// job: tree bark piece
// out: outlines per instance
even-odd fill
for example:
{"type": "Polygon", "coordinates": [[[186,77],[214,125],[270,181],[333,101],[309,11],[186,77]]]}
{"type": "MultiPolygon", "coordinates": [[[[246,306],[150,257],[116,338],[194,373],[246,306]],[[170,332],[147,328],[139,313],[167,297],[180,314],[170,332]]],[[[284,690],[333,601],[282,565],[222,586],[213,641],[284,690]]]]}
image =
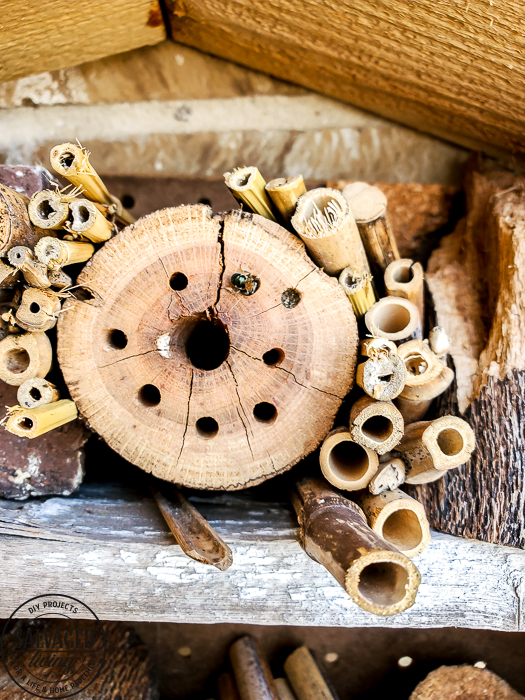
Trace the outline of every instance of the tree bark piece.
{"type": "Polygon", "coordinates": [[[247,635],[240,638],[230,646],[229,655],[239,693],[241,700],[278,700],[274,684],[274,680],[267,661],[258,643],[253,637],[247,635]]]}
{"type": "Polygon", "coordinates": [[[43,229],[51,229],[57,230],[63,228],[69,214],[69,203],[58,191],[50,190],[43,190],[35,193],[31,198],[28,205],[28,212],[29,218],[33,225],[43,229]]]}
{"type": "Polygon", "coordinates": [[[392,491],[404,483],[406,476],[406,470],[404,462],[400,458],[395,458],[380,464],[378,471],[369,483],[369,491],[374,495],[378,495],[388,490],[392,491]]]}
{"type": "Polygon", "coordinates": [[[345,589],[355,603],[365,610],[377,615],[388,616],[402,612],[414,604],[420,580],[420,573],[410,559],[380,537],[369,528],[362,510],[354,503],[343,497],[325,482],[317,479],[306,478],[297,483],[292,499],[299,521],[301,544],[310,557],[325,567],[345,589]]]}
{"type": "Polygon", "coordinates": [[[29,198],[23,194],[17,192],[0,183],[0,257],[4,257],[11,248],[17,246],[28,246],[32,248],[41,236],[46,234],[46,232],[37,230],[33,227],[29,218],[27,209],[29,198]]]}
{"type": "Polygon", "coordinates": [[[60,297],[56,293],[51,290],[28,287],[23,292],[21,301],[15,316],[18,325],[25,330],[32,332],[44,332],[51,329],[56,325],[61,307],[60,297]]]}
{"type": "Polygon", "coordinates": [[[523,696],[516,692],[501,678],[487,669],[482,669],[467,665],[460,666],[442,666],[430,673],[424,680],[419,683],[410,696],[410,700],[448,700],[453,697],[459,700],[477,700],[483,697],[492,700],[523,700],[523,696]]]}
{"type": "Polygon", "coordinates": [[[55,402],[59,400],[59,393],[55,385],[40,377],[35,377],[26,381],[18,387],[17,399],[20,406],[31,409],[43,405],[55,402]]]}
{"type": "Polygon", "coordinates": [[[311,652],[305,645],[298,648],[288,656],[284,664],[284,670],[289,681],[298,700],[337,700],[337,697],[328,684],[321,670],[315,660],[311,652]]]}
{"type": "Polygon", "coordinates": [[[411,259],[404,258],[395,261],[389,264],[384,273],[384,281],[387,295],[391,296],[395,296],[407,299],[417,306],[422,323],[425,317],[424,312],[424,274],[422,265],[418,262],[414,263],[411,259]]]}
{"type": "Polygon", "coordinates": [[[421,338],[422,330],[418,308],[411,302],[405,299],[397,297],[385,297],[376,302],[365,315],[365,323],[368,330],[373,336],[378,336],[397,343],[415,338],[421,338]]]}
{"type": "Polygon", "coordinates": [[[197,488],[238,489],[261,482],[289,468],[318,446],[330,429],[339,406],[353,384],[358,343],[355,316],[341,286],[316,268],[295,236],[269,220],[237,211],[212,219],[210,209],[202,204],[164,210],[144,218],[106,243],[76,280],[93,297],[87,301],[66,299],[58,326],[58,358],[73,399],[90,426],[127,460],[165,480],[197,488]],[[261,283],[252,295],[238,293],[231,280],[244,269],[261,283]],[[122,431],[131,422],[134,431],[122,431]]]}
{"type": "Polygon", "coordinates": [[[377,471],[379,462],[377,453],[354,440],[351,432],[344,427],[340,427],[330,432],[323,442],[320,453],[320,464],[323,475],[330,483],[338,488],[349,491],[355,491],[365,488],[377,471]]]}
{"type": "Polygon", "coordinates": [[[277,178],[267,183],[265,188],[273,203],[279,211],[284,221],[289,224],[295,211],[298,199],[307,192],[302,175],[297,175],[287,178],[277,178]]]}
{"type": "Polygon", "coordinates": [[[42,332],[24,333],[14,335],[9,335],[0,341],[0,379],[6,383],[15,386],[20,386],[25,380],[37,377],[45,377],[51,368],[53,354],[51,344],[46,334],[42,332]]]}
{"type": "Polygon", "coordinates": [[[368,396],[362,396],[352,407],[350,413],[350,430],[352,437],[357,443],[382,455],[391,450],[398,444],[404,434],[404,425],[403,416],[391,402],[377,401],[368,396]]]}
{"type": "Polygon", "coordinates": [[[9,289],[13,288],[16,284],[18,280],[19,276],[19,271],[11,266],[0,260],[0,289],[9,289]]]}

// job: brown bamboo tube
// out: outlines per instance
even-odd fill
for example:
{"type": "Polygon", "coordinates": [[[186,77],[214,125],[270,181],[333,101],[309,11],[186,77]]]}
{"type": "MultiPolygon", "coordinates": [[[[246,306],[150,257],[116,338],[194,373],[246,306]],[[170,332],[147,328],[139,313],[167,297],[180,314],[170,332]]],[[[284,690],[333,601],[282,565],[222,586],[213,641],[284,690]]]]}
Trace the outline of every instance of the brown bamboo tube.
{"type": "Polygon", "coordinates": [[[398,297],[386,297],[379,300],[365,315],[365,324],[371,335],[382,337],[395,342],[403,342],[415,338],[421,338],[421,323],[418,309],[414,304],[406,299],[398,297]]]}
{"type": "Polygon", "coordinates": [[[376,273],[383,274],[388,265],[399,258],[399,254],[394,234],[387,216],[387,199],[383,192],[378,188],[363,182],[355,182],[346,186],[343,191],[343,195],[348,202],[357,224],[369,262],[376,273]]]}
{"type": "Polygon", "coordinates": [[[366,356],[371,357],[375,357],[386,354],[388,355],[393,354],[397,354],[397,345],[392,341],[379,337],[370,337],[361,341],[360,346],[360,354],[366,356]]]}
{"type": "Polygon", "coordinates": [[[31,409],[25,409],[21,407],[15,407],[9,411],[9,416],[5,424],[5,428],[10,432],[21,437],[36,438],[77,418],[78,412],[75,403],[67,398],[53,403],[44,405],[31,409]]]}
{"type": "Polygon", "coordinates": [[[267,661],[257,641],[250,636],[246,635],[240,638],[231,645],[229,652],[230,660],[241,700],[278,700],[274,684],[274,680],[267,661]]]}
{"type": "Polygon", "coordinates": [[[0,341],[0,380],[14,386],[19,386],[25,381],[34,377],[45,377],[51,368],[52,360],[52,349],[50,341],[45,333],[24,333],[15,335],[9,335],[0,341]]]}
{"type": "Polygon", "coordinates": [[[76,199],[71,202],[69,206],[69,211],[68,230],[81,234],[82,238],[87,239],[93,243],[100,243],[108,240],[114,235],[114,227],[101,212],[94,203],[86,199],[76,199]]]}
{"type": "Polygon", "coordinates": [[[51,267],[61,267],[77,263],[84,262],[91,258],[95,251],[95,249],[92,243],[61,240],[56,238],[44,237],[38,243],[35,248],[35,253],[41,263],[51,267]]]}
{"type": "Polygon", "coordinates": [[[23,291],[21,302],[16,312],[16,321],[19,326],[25,330],[32,332],[37,332],[50,330],[56,325],[61,307],[60,299],[54,291],[28,287],[23,291]]]}
{"type": "Polygon", "coordinates": [[[293,651],[287,658],[284,663],[284,670],[292,688],[298,700],[337,700],[337,696],[333,693],[322,672],[309,649],[305,646],[301,646],[293,651]]]}
{"type": "Polygon", "coordinates": [[[58,289],[63,289],[69,287],[73,285],[73,281],[71,277],[60,268],[53,268],[48,270],[48,278],[51,283],[51,287],[55,287],[58,289]]]}
{"type": "Polygon", "coordinates": [[[296,696],[293,691],[287,679],[283,678],[275,678],[274,682],[278,698],[278,700],[297,700],[296,696]]]}
{"type": "Polygon", "coordinates": [[[406,379],[407,372],[404,364],[397,354],[383,354],[375,357],[371,357],[364,362],[358,365],[356,375],[356,382],[368,395],[377,400],[387,401],[391,400],[399,395],[403,389],[406,379]]]}
{"type": "Polygon", "coordinates": [[[219,677],[217,681],[218,700],[240,700],[236,684],[233,675],[227,672],[223,672],[219,677]]]}
{"type": "Polygon", "coordinates": [[[404,438],[396,448],[406,465],[407,471],[406,483],[413,484],[429,483],[438,479],[450,469],[455,468],[465,463],[469,458],[475,447],[475,439],[473,430],[467,422],[458,417],[449,415],[438,418],[432,421],[421,421],[406,426],[404,438]]]}
{"type": "Polygon", "coordinates": [[[358,319],[362,318],[371,307],[376,303],[377,299],[373,285],[373,280],[370,273],[363,271],[358,271],[354,266],[349,266],[342,271],[339,277],[339,282],[345,291],[352,304],[355,314],[358,319]]]}
{"type": "Polygon", "coordinates": [[[384,279],[387,295],[401,297],[409,300],[418,308],[420,319],[424,319],[424,273],[422,265],[418,262],[414,263],[411,259],[399,259],[389,264],[385,271],[384,279]]]}
{"type": "Polygon", "coordinates": [[[406,476],[406,470],[404,462],[398,458],[394,458],[380,464],[378,471],[370,482],[368,487],[370,492],[374,495],[378,495],[388,490],[392,491],[404,483],[406,476]]]}
{"type": "Polygon", "coordinates": [[[301,544],[310,557],[325,567],[345,589],[355,603],[365,610],[377,615],[388,616],[404,611],[414,604],[420,580],[420,573],[410,559],[400,552],[369,528],[362,510],[354,503],[339,494],[322,479],[305,478],[297,483],[291,498],[299,520],[301,544]]]}
{"type": "Polygon", "coordinates": [[[59,400],[59,393],[57,387],[42,377],[34,377],[23,382],[19,387],[17,393],[17,399],[20,406],[24,408],[33,408],[55,402],[59,400]]]}
{"type": "Polygon", "coordinates": [[[293,227],[305,244],[312,258],[328,275],[337,276],[348,266],[352,266],[361,272],[371,272],[357,226],[347,201],[339,191],[327,188],[318,188],[306,193],[298,200],[295,213],[291,221],[293,227]]]}
{"type": "Polygon", "coordinates": [[[350,419],[349,424],[351,436],[355,442],[382,455],[394,448],[402,438],[404,431],[404,423],[402,415],[391,402],[377,401],[369,396],[363,396],[353,404],[350,413],[350,419]]]}
{"type": "Polygon", "coordinates": [[[364,492],[357,497],[357,502],[363,511],[370,527],[379,535],[409,557],[413,557],[419,554],[429,545],[431,537],[429,525],[423,505],[399,489],[385,491],[379,495],[374,495],[364,492]]]}
{"type": "Polygon", "coordinates": [[[432,351],[443,361],[446,357],[450,349],[450,340],[442,326],[436,326],[429,332],[429,344],[432,351]]]}
{"type": "Polygon", "coordinates": [[[274,205],[279,211],[284,221],[289,224],[296,208],[297,201],[306,191],[302,175],[296,175],[289,178],[279,178],[272,180],[266,184],[265,188],[274,205]]]}
{"type": "Polygon", "coordinates": [[[379,463],[377,453],[367,447],[355,442],[350,431],[342,426],[331,431],[322,443],[320,454],[320,464],[323,475],[332,485],[344,490],[353,491],[365,488],[377,471],[379,463]]]}
{"type": "MultiPolygon", "coordinates": [[[[46,266],[36,260],[30,249],[24,246],[17,246],[9,250],[8,255],[8,260],[12,266],[21,271],[26,281],[30,285],[43,289],[50,287],[51,284],[48,278],[46,266]]],[[[50,240],[58,240],[51,237],[50,240]]]]}
{"type": "Polygon", "coordinates": [[[248,208],[248,211],[258,214],[273,221],[278,220],[271,201],[265,189],[266,183],[257,167],[253,166],[249,166],[225,173],[224,176],[226,185],[240,205],[248,208]]]}
{"type": "Polygon", "coordinates": [[[407,424],[421,420],[427,412],[433,400],[447,389],[455,378],[453,370],[444,365],[426,343],[420,340],[412,340],[398,346],[398,355],[403,361],[407,370],[407,375],[404,389],[396,399],[396,404],[404,419],[407,424]]]}
{"type": "Polygon", "coordinates": [[[63,198],[58,191],[48,190],[44,190],[33,193],[28,205],[28,212],[31,222],[36,226],[42,229],[50,229],[55,230],[63,228],[69,214],[69,204],[67,198],[63,198]]]}
{"type": "Polygon", "coordinates": [[[19,270],[4,262],[0,260],[0,289],[9,289],[16,285],[19,275],[19,270]]]}
{"type": "Polygon", "coordinates": [[[27,246],[31,249],[44,233],[43,231],[35,228],[30,221],[27,210],[29,198],[23,194],[19,193],[4,185],[0,184],[0,257],[4,257],[10,249],[16,246],[27,246]]]}

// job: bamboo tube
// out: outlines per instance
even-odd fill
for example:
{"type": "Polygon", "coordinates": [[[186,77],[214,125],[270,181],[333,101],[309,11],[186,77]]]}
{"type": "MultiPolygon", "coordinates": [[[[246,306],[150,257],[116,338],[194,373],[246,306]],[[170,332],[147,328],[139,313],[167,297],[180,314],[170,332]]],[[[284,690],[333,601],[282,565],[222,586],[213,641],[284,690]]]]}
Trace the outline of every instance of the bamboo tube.
{"type": "Polygon", "coordinates": [[[56,238],[44,237],[38,243],[35,248],[35,253],[41,263],[51,267],[61,267],[77,263],[84,262],[91,258],[95,251],[95,249],[92,243],[61,240],[56,238]]]}
{"type": "Polygon", "coordinates": [[[110,194],[100,177],[90,163],[89,158],[89,152],[81,146],[69,143],[56,145],[50,152],[50,159],[51,165],[57,173],[68,179],[75,187],[79,187],[87,198],[92,201],[107,205],[116,209],[116,216],[124,224],[130,224],[134,222],[134,217],[124,209],[120,200],[110,194]]]}
{"type": "Polygon", "coordinates": [[[360,354],[366,356],[371,357],[375,357],[386,354],[388,355],[393,354],[397,354],[397,345],[392,341],[379,337],[369,337],[360,342],[360,354]]]}
{"type": "Polygon", "coordinates": [[[319,479],[305,478],[297,483],[291,499],[299,520],[301,544],[310,557],[325,567],[345,589],[355,603],[365,610],[377,615],[388,616],[404,611],[414,604],[420,580],[419,572],[411,560],[371,530],[361,509],[354,503],[339,494],[325,482],[319,479]]]}
{"type": "Polygon", "coordinates": [[[78,412],[75,403],[67,398],[56,402],[44,405],[31,409],[25,409],[19,406],[11,408],[8,413],[8,418],[5,424],[5,429],[12,433],[21,437],[36,438],[77,418],[78,412]]]}
{"type": "Polygon", "coordinates": [[[387,295],[399,297],[407,299],[413,303],[418,309],[421,321],[424,319],[424,273],[422,265],[418,262],[414,263],[411,259],[399,259],[389,264],[385,271],[384,278],[387,295]]]}
{"type": "Polygon", "coordinates": [[[278,221],[271,202],[265,189],[266,183],[257,167],[252,166],[236,169],[232,173],[228,172],[224,174],[225,182],[226,185],[240,205],[247,207],[249,211],[253,212],[273,221],[278,221]]]}
{"type": "Polygon", "coordinates": [[[217,681],[218,700],[240,700],[239,696],[233,675],[227,672],[223,672],[219,677],[217,681]]]}
{"type": "Polygon", "coordinates": [[[394,458],[380,464],[378,471],[370,482],[368,487],[371,494],[378,495],[388,490],[392,491],[404,483],[406,476],[406,472],[405,465],[402,460],[398,458],[394,458]]]}
{"type": "Polygon", "coordinates": [[[52,287],[55,287],[59,289],[62,289],[73,286],[73,281],[71,277],[60,268],[53,268],[48,270],[48,277],[52,287]]]}
{"type": "Polygon", "coordinates": [[[67,198],[63,198],[58,191],[48,190],[43,190],[34,193],[31,198],[28,205],[28,212],[31,222],[36,226],[42,229],[59,229],[63,228],[69,214],[69,204],[67,198]]]}
{"type": "Polygon", "coordinates": [[[412,302],[400,297],[386,297],[379,300],[365,315],[365,323],[367,328],[372,335],[382,337],[395,342],[407,341],[413,338],[421,338],[421,322],[418,309],[412,302]]]}
{"type": "Polygon", "coordinates": [[[0,260],[0,289],[9,289],[16,285],[19,275],[19,271],[15,268],[8,264],[7,264],[0,260]]]}
{"type": "Polygon", "coordinates": [[[50,341],[45,333],[25,333],[16,335],[9,335],[0,341],[0,380],[14,386],[19,386],[28,379],[36,377],[45,377],[51,368],[52,360],[52,349],[50,341]]]}
{"type": "Polygon", "coordinates": [[[320,464],[323,475],[332,485],[343,490],[353,491],[365,488],[377,471],[379,462],[377,454],[372,450],[354,441],[350,432],[345,427],[340,427],[331,431],[322,443],[320,454],[320,464]]]}
{"type": "Polygon", "coordinates": [[[368,396],[363,396],[351,407],[349,426],[352,439],[359,444],[382,455],[391,450],[398,444],[404,434],[404,423],[402,415],[391,402],[378,401],[368,396]]]}
{"type": "Polygon", "coordinates": [[[306,191],[302,175],[296,175],[289,178],[280,178],[272,180],[266,184],[265,188],[274,205],[279,211],[284,221],[289,224],[296,208],[297,201],[306,191]]]}
{"type": "Polygon", "coordinates": [[[333,693],[322,672],[309,649],[305,646],[301,646],[289,655],[284,663],[284,670],[289,681],[298,700],[337,700],[337,696],[333,693]]]}
{"type": "Polygon", "coordinates": [[[473,430],[467,422],[458,417],[449,415],[438,418],[432,421],[423,421],[411,424],[406,427],[403,439],[396,448],[406,465],[407,470],[406,483],[413,484],[423,484],[437,480],[450,469],[455,468],[465,463],[469,458],[475,447],[475,439],[473,430]]]}
{"type": "Polygon", "coordinates": [[[87,239],[93,243],[100,243],[108,240],[114,235],[114,227],[101,212],[94,203],[86,199],[78,199],[72,201],[69,207],[69,211],[68,230],[81,234],[83,238],[87,239]]]}
{"type": "Polygon", "coordinates": [[[60,299],[55,292],[51,290],[47,290],[28,287],[23,291],[21,302],[15,314],[17,324],[25,330],[32,332],[37,332],[50,330],[56,325],[61,307],[60,299]]]}
{"type": "Polygon", "coordinates": [[[312,258],[328,275],[337,276],[347,267],[352,266],[361,273],[370,272],[369,266],[357,226],[347,201],[339,191],[327,188],[319,188],[303,194],[298,201],[295,213],[291,221],[292,225],[305,244],[312,258]]]}
{"type": "Polygon", "coordinates": [[[396,399],[396,404],[404,419],[407,424],[421,420],[427,412],[433,400],[447,389],[455,378],[453,370],[444,365],[426,343],[419,340],[412,340],[398,346],[398,355],[403,361],[407,369],[407,378],[402,392],[396,399]]]}
{"type": "Polygon", "coordinates": [[[432,351],[438,356],[441,361],[444,361],[450,349],[450,340],[442,326],[436,326],[429,332],[429,344],[432,351]]]}
{"type": "Polygon", "coordinates": [[[379,188],[362,182],[354,182],[345,187],[342,194],[348,202],[357,224],[369,262],[376,273],[383,274],[388,265],[399,258],[399,254],[394,234],[387,216],[387,198],[379,188]]]}
{"type": "Polygon", "coordinates": [[[267,661],[257,641],[247,635],[240,638],[231,645],[229,652],[230,659],[238,690],[241,700],[278,700],[272,675],[267,661]]]}
{"type": "MultiPolygon", "coordinates": [[[[16,246],[9,250],[8,255],[8,260],[12,266],[21,271],[26,281],[30,285],[43,289],[50,287],[51,285],[47,275],[47,270],[46,266],[37,261],[29,248],[22,246],[16,246]]],[[[58,240],[56,239],[50,237],[50,240],[58,240]]]]}
{"type": "Polygon", "coordinates": [[[292,690],[288,681],[284,678],[275,678],[274,683],[278,698],[278,700],[297,700],[296,696],[292,690]]]}
{"type": "Polygon", "coordinates": [[[357,497],[357,502],[365,514],[369,526],[379,535],[409,557],[417,556],[429,545],[431,537],[429,525],[423,505],[399,489],[385,491],[379,495],[374,495],[364,492],[357,497]]]}
{"type": "Polygon", "coordinates": [[[373,280],[371,274],[363,271],[358,271],[354,266],[349,266],[342,271],[339,277],[339,282],[345,291],[352,304],[355,314],[358,319],[362,318],[371,307],[375,304],[377,300],[373,285],[373,280]]]}
{"type": "Polygon", "coordinates": [[[404,363],[397,355],[391,354],[383,354],[375,357],[371,357],[364,362],[358,365],[356,375],[356,382],[368,395],[377,400],[386,401],[392,400],[400,394],[403,389],[406,379],[407,372],[404,363]]]}
{"type": "Polygon", "coordinates": [[[59,393],[56,386],[41,377],[34,377],[25,381],[19,386],[17,394],[17,399],[20,406],[24,408],[33,408],[55,402],[59,400],[59,393]]]}

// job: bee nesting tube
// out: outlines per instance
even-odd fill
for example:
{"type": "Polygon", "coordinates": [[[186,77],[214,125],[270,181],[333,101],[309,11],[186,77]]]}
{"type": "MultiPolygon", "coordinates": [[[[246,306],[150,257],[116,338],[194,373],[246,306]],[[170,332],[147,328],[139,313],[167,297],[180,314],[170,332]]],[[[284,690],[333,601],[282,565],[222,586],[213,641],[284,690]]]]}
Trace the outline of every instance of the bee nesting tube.
{"type": "Polygon", "coordinates": [[[356,270],[353,266],[349,266],[342,271],[339,277],[339,282],[345,291],[352,304],[357,318],[362,318],[371,307],[375,304],[377,300],[373,285],[373,280],[370,273],[356,270]]]}
{"type": "Polygon", "coordinates": [[[55,292],[51,290],[28,287],[23,291],[21,302],[16,312],[16,320],[19,326],[25,330],[32,332],[46,331],[52,328],[56,325],[61,307],[60,299],[55,292]]]}
{"type": "Polygon", "coordinates": [[[113,236],[114,230],[113,226],[106,218],[93,202],[86,199],[78,199],[72,201],[69,207],[69,215],[68,230],[78,234],[87,239],[93,243],[99,243],[107,241],[113,236]]]}
{"type": "Polygon", "coordinates": [[[61,240],[56,238],[44,237],[38,243],[35,248],[35,253],[41,263],[51,267],[61,267],[77,263],[84,262],[91,258],[95,251],[94,246],[90,243],[61,240]]]}
{"type": "Polygon", "coordinates": [[[421,338],[421,322],[419,312],[416,305],[404,298],[396,297],[386,297],[379,300],[365,315],[365,323],[368,330],[373,336],[378,336],[397,343],[415,338],[421,338]]]}
{"type": "Polygon", "coordinates": [[[369,265],[356,223],[347,201],[339,191],[327,188],[318,188],[305,194],[298,200],[295,213],[291,221],[293,227],[305,244],[313,260],[329,275],[338,276],[347,266],[352,266],[361,273],[370,272],[369,265]]]}
{"type": "Polygon", "coordinates": [[[247,206],[250,211],[273,221],[277,221],[272,203],[265,189],[267,184],[256,166],[235,169],[232,173],[225,173],[224,176],[226,185],[239,204],[247,206]]]}
{"type": "Polygon", "coordinates": [[[323,475],[332,485],[344,490],[353,491],[365,488],[377,471],[379,462],[376,452],[356,442],[349,431],[342,426],[330,432],[323,442],[320,453],[320,464],[323,475]]]}
{"type": "Polygon", "coordinates": [[[42,229],[62,229],[69,215],[69,202],[61,196],[59,192],[51,190],[41,190],[32,195],[28,205],[28,212],[31,222],[36,226],[42,229]]]}
{"type": "Polygon", "coordinates": [[[59,400],[59,393],[56,386],[41,377],[35,377],[25,381],[18,387],[17,398],[18,402],[21,407],[30,409],[55,402],[59,400]]]}
{"type": "Polygon", "coordinates": [[[404,434],[404,425],[403,416],[391,402],[377,401],[368,396],[362,396],[352,407],[350,413],[350,432],[355,442],[382,455],[391,450],[398,444],[404,434]]]}
{"type": "Polygon", "coordinates": [[[284,221],[289,224],[296,208],[297,201],[306,191],[302,175],[296,175],[289,178],[279,178],[272,180],[266,184],[265,188],[274,205],[279,211],[284,221]]]}
{"type": "Polygon", "coordinates": [[[0,341],[0,380],[14,386],[19,386],[27,380],[36,377],[45,377],[51,368],[52,360],[52,347],[46,333],[24,333],[17,335],[9,335],[0,341]]]}
{"type": "Polygon", "coordinates": [[[356,379],[357,384],[371,397],[377,400],[386,401],[392,400],[401,393],[405,384],[407,371],[403,361],[399,358],[397,354],[382,354],[371,357],[364,362],[359,364],[357,368],[356,379]]]}
{"type": "Polygon", "coordinates": [[[420,315],[421,323],[424,318],[424,274],[422,265],[418,262],[414,263],[411,259],[400,259],[394,261],[386,268],[384,277],[385,287],[388,295],[407,299],[417,306],[420,315]]]}
{"type": "Polygon", "coordinates": [[[5,424],[6,430],[20,437],[26,437],[32,439],[61,426],[77,418],[78,413],[74,402],[68,399],[64,399],[53,403],[44,405],[31,409],[24,409],[20,407],[15,407],[11,410],[11,414],[5,424]]]}
{"type": "Polygon", "coordinates": [[[398,458],[393,458],[379,465],[379,470],[370,482],[368,487],[370,492],[374,495],[378,495],[387,490],[392,491],[404,483],[406,476],[406,470],[404,462],[398,458]]]}
{"type": "MultiPolygon", "coordinates": [[[[8,251],[8,260],[12,266],[21,271],[27,283],[35,287],[43,289],[50,287],[51,283],[48,278],[46,266],[36,260],[30,249],[24,246],[15,246],[8,251]]],[[[56,238],[49,237],[50,240],[57,240],[56,238]]]]}

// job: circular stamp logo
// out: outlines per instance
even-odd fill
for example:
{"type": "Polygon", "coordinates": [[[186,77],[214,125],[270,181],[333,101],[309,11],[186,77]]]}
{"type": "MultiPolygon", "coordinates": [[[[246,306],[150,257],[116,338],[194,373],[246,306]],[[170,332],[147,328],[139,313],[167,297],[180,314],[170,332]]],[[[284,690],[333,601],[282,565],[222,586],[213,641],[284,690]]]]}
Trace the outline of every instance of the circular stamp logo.
{"type": "Polygon", "coordinates": [[[4,666],[15,683],[24,691],[34,696],[44,698],[67,698],[75,695],[89,686],[99,674],[103,666],[106,652],[106,640],[103,628],[96,614],[85,604],[73,597],[59,594],[48,594],[32,598],[17,608],[6,623],[1,637],[1,654],[4,666]]]}

